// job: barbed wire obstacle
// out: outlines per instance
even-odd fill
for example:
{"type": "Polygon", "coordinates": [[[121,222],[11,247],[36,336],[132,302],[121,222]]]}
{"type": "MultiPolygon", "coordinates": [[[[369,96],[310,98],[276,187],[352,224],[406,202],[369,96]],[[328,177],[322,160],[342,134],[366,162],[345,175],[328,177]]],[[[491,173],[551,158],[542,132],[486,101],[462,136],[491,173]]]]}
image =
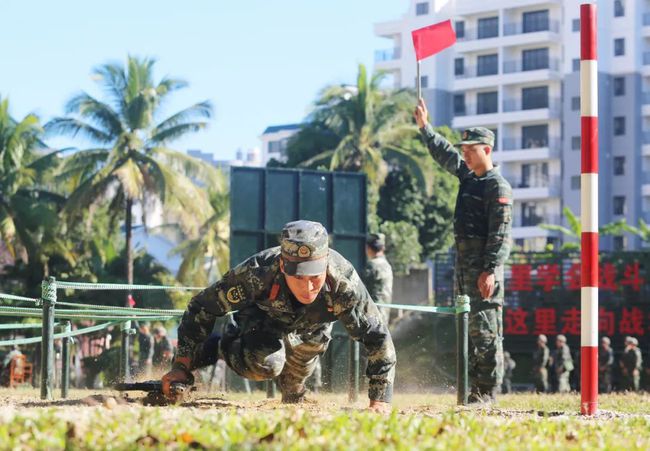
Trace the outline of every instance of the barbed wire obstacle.
{"type": "MultiPolygon", "coordinates": [[[[46,343],[42,348],[41,399],[52,399],[54,355],[53,343],[54,339],[64,339],[64,354],[68,354],[67,348],[71,337],[96,332],[120,324],[122,333],[122,352],[120,358],[120,372],[122,381],[129,380],[129,337],[136,332],[131,327],[131,321],[164,321],[182,316],[185,311],[176,309],[158,309],[123,307],[57,301],[57,290],[121,290],[125,291],[150,290],[165,290],[196,291],[203,290],[203,287],[186,287],[182,286],[121,284],[59,281],[51,277],[42,283],[42,297],[38,299],[0,293],[0,299],[33,304],[33,307],[0,306],[0,316],[13,316],[41,318],[43,323],[14,328],[14,330],[41,327],[42,331],[41,337],[34,337],[0,341],[0,346],[5,346],[38,343],[46,343]],[[69,320],[88,320],[104,321],[103,323],[71,331],[69,320]],[[64,323],[62,332],[54,333],[54,328],[62,325],[58,323],[54,323],[54,319],[68,320],[64,323]]],[[[469,297],[459,295],[455,307],[443,307],[400,304],[375,304],[380,308],[395,309],[453,316],[457,317],[457,364],[458,404],[467,404],[468,379],[467,374],[469,297]]],[[[359,343],[350,339],[349,384],[349,397],[351,401],[357,401],[359,386],[359,343]]],[[[66,398],[69,372],[69,359],[64,358],[64,380],[62,384],[62,397],[66,398]]],[[[9,326],[0,330],[12,330],[9,326]]]]}

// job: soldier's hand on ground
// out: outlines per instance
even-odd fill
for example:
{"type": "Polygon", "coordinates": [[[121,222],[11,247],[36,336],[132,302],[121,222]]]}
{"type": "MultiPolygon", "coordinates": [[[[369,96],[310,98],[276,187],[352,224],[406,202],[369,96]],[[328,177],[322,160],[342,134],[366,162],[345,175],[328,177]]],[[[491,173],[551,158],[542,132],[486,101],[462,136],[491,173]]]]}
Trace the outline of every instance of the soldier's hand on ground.
{"type": "Polygon", "coordinates": [[[162,378],[162,389],[163,393],[168,399],[172,401],[176,401],[177,393],[172,393],[171,388],[171,384],[178,383],[187,385],[191,385],[193,381],[192,381],[188,372],[184,370],[179,368],[175,368],[165,374],[162,378]]]}
{"type": "Polygon", "coordinates": [[[414,116],[418,126],[420,128],[424,127],[428,121],[428,111],[424,99],[420,98],[417,106],[414,113],[414,116]]]}
{"type": "Polygon", "coordinates": [[[386,402],[371,400],[368,409],[373,412],[382,413],[386,414],[391,412],[391,404],[386,402]]]}
{"type": "Polygon", "coordinates": [[[495,288],[495,275],[483,271],[479,277],[477,284],[479,290],[483,299],[489,299],[493,296],[495,288]]]}

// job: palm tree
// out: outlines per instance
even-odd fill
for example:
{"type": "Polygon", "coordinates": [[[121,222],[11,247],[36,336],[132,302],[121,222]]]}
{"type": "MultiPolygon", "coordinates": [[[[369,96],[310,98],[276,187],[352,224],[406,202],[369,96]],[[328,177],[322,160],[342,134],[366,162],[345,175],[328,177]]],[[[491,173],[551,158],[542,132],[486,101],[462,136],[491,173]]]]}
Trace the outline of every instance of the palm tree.
{"type": "Polygon", "coordinates": [[[228,189],[225,177],[220,172],[220,177],[216,177],[208,190],[208,194],[213,213],[200,228],[198,234],[193,238],[186,236],[181,240],[182,244],[172,250],[172,254],[181,255],[183,259],[178,271],[177,278],[181,283],[196,286],[206,286],[223,275],[229,269],[229,214],[230,210],[228,189]],[[209,259],[206,266],[206,258],[209,259]]]}
{"type": "Polygon", "coordinates": [[[311,166],[328,163],[329,170],[363,172],[367,174],[372,188],[376,190],[382,185],[388,171],[387,161],[394,160],[401,165],[409,167],[420,183],[425,184],[428,192],[432,184],[431,165],[427,159],[428,155],[423,145],[404,147],[404,143],[413,143],[413,137],[418,137],[418,131],[412,120],[412,113],[416,100],[411,90],[383,90],[380,85],[386,75],[378,72],[369,78],[364,65],[359,65],[359,69],[356,86],[331,86],[324,89],[316,103],[309,120],[314,127],[307,127],[304,133],[299,132],[292,144],[301,146],[300,138],[315,140],[314,133],[320,129],[318,145],[334,136],[334,146],[302,162],[300,166],[311,166]]]}
{"type": "Polygon", "coordinates": [[[212,107],[209,101],[197,103],[157,122],[161,107],[170,94],[187,86],[186,81],[167,77],[155,83],[153,71],[155,60],[146,58],[142,59],[129,56],[124,67],[120,64],[105,64],[94,69],[93,74],[106,95],[106,101],[100,101],[84,91],[76,95],[67,103],[65,110],[67,116],[53,119],[45,127],[48,132],[85,137],[95,146],[75,153],[66,160],[61,180],[75,180],[75,185],[64,211],[73,220],[105,199],[110,199],[110,211],[112,215],[124,215],[127,263],[127,283],[133,283],[133,262],[132,239],[133,207],[137,202],[143,209],[143,218],[152,201],[160,201],[169,217],[174,217],[187,229],[196,229],[210,209],[206,194],[196,185],[195,180],[209,180],[213,172],[207,165],[167,147],[169,143],[190,133],[204,129],[208,124],[203,120],[211,117],[212,107]]]}
{"type": "Polygon", "coordinates": [[[42,140],[43,131],[38,116],[29,114],[19,121],[13,119],[9,112],[9,100],[0,98],[0,238],[13,259],[21,261],[33,269],[28,272],[37,279],[48,275],[48,262],[51,257],[57,255],[70,262],[74,262],[74,257],[59,234],[58,213],[65,201],[64,197],[47,189],[48,179],[59,164],[59,151],[48,152],[42,140]]]}

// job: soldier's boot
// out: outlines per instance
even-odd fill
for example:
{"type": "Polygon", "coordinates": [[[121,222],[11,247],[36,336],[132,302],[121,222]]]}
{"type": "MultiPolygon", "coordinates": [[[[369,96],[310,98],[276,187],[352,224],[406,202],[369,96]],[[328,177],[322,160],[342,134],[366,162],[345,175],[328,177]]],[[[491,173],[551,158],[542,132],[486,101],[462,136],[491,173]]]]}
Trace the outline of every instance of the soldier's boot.
{"type": "Polygon", "coordinates": [[[468,404],[492,404],[496,403],[496,393],[497,389],[492,387],[493,388],[479,387],[472,387],[471,391],[468,397],[468,404]]]}

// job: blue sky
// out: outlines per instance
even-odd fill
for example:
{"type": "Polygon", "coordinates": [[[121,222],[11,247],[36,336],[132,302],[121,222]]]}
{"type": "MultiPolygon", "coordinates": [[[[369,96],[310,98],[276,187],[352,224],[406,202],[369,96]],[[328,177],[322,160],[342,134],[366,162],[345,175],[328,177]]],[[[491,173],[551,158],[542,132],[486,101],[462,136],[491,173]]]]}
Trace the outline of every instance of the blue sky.
{"type": "MultiPolygon", "coordinates": [[[[10,98],[12,115],[17,118],[34,111],[44,120],[63,113],[63,105],[76,91],[85,90],[94,95],[102,95],[90,77],[92,67],[111,61],[123,61],[127,54],[156,57],[156,77],[170,75],[187,80],[191,86],[177,93],[167,107],[170,113],[200,100],[210,99],[216,108],[209,130],[178,142],[174,147],[180,150],[197,148],[214,153],[217,159],[231,159],[238,148],[259,146],[259,136],[266,126],[301,121],[321,87],[329,84],[354,82],[358,62],[372,67],[374,50],[390,46],[389,41],[376,38],[373,33],[373,23],[399,18],[407,9],[408,0],[261,0],[235,1],[213,0],[174,2],[166,0],[115,0],[107,2],[69,0],[31,2],[10,0],[0,2],[0,44],[0,96],[10,98]]],[[[63,139],[48,141],[53,146],[67,145],[63,139]]]]}

